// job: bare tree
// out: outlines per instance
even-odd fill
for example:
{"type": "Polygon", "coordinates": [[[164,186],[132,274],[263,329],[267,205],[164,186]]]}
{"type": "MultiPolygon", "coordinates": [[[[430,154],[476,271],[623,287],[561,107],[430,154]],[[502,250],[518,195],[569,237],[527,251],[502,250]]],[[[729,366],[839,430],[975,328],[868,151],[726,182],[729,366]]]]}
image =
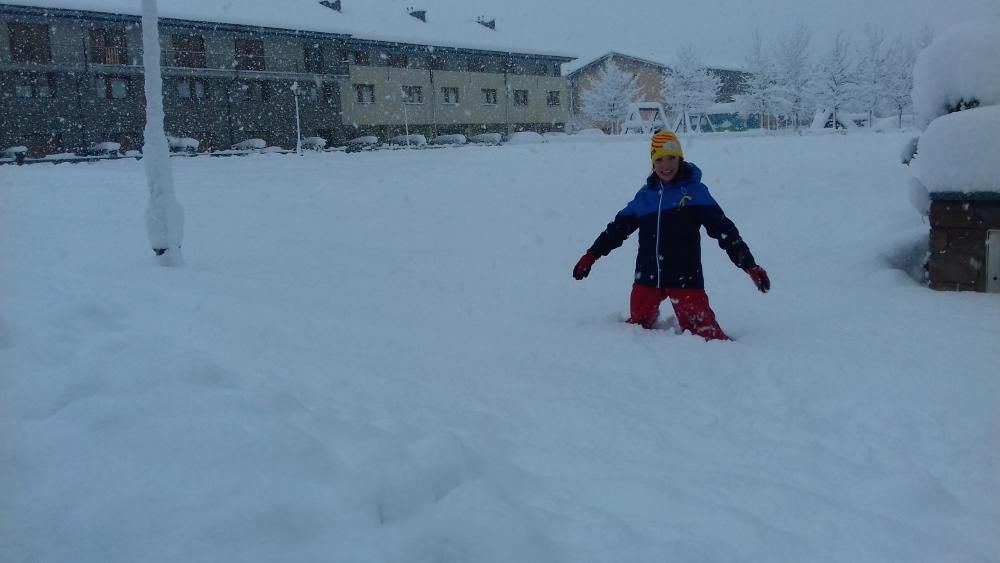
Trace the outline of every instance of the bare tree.
{"type": "Polygon", "coordinates": [[[902,129],[902,117],[906,109],[912,107],[913,71],[918,52],[913,40],[906,38],[897,38],[889,48],[889,71],[886,82],[885,96],[887,102],[894,110],[898,117],[898,126],[902,129]]]}
{"type": "Polygon", "coordinates": [[[593,120],[599,122],[606,122],[610,124],[612,134],[619,133],[620,123],[626,116],[629,105],[636,102],[640,97],[637,76],[623,71],[614,61],[609,59],[601,68],[588,89],[581,93],[582,111],[593,120]]]}

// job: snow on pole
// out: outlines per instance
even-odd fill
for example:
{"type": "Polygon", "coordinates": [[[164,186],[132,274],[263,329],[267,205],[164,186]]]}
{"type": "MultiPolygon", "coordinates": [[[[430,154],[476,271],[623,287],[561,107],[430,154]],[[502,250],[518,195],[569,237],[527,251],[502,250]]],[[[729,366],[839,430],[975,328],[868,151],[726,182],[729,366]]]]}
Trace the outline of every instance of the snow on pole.
{"type": "Polygon", "coordinates": [[[144,136],[143,159],[150,196],[146,214],[146,225],[150,243],[161,265],[170,266],[182,264],[181,246],[183,237],[183,211],[176,199],[167,138],[164,129],[164,117],[157,4],[157,0],[142,0],[142,17],[143,61],[145,72],[146,118],[144,136]]]}

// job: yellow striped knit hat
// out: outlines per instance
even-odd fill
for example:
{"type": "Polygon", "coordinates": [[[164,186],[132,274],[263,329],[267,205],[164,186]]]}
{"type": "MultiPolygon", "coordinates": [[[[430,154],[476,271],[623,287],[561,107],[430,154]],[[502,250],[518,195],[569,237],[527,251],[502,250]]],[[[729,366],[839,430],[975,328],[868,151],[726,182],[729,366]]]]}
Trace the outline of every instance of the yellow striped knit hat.
{"type": "Polygon", "coordinates": [[[673,156],[683,158],[683,151],[679,140],[673,132],[666,130],[662,130],[653,135],[651,142],[651,148],[650,153],[651,161],[655,161],[660,158],[667,156],[673,156]]]}

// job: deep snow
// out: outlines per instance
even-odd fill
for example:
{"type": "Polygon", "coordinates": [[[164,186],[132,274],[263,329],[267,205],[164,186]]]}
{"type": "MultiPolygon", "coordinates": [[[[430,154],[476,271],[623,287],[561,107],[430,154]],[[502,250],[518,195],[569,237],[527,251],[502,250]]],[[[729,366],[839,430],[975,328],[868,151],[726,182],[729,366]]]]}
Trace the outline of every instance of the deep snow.
{"type": "Polygon", "coordinates": [[[706,236],[703,247],[707,287],[722,326],[738,340],[726,343],[623,325],[636,243],[630,239],[580,283],[570,278],[573,263],[640,185],[649,167],[647,140],[607,138],[509,146],[172,160],[178,195],[187,213],[184,268],[157,267],[143,230],[146,191],[141,161],[0,168],[0,560],[51,562],[301,561],[572,562],[1000,562],[1000,295],[931,292],[910,277],[926,248],[927,225],[908,200],[910,171],[898,163],[899,148],[913,133],[682,137],[685,150],[774,282],[772,292],[763,296],[706,236]]]}

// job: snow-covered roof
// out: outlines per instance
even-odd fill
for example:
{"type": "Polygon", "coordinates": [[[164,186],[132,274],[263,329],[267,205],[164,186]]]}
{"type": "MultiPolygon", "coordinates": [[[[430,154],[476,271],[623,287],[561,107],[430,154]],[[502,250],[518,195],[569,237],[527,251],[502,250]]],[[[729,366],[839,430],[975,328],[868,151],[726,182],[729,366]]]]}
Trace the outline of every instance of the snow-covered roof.
{"type": "MultiPolygon", "coordinates": [[[[572,62],[564,65],[563,69],[567,76],[573,74],[577,73],[593,65],[602,63],[606,59],[613,56],[628,59],[652,66],[663,68],[669,68],[675,65],[676,61],[676,54],[665,55],[661,58],[654,58],[638,56],[617,51],[608,51],[596,57],[586,58],[579,58],[572,62]]],[[[742,71],[741,67],[730,62],[710,61],[703,61],[707,68],[713,70],[742,71]]]]}
{"type": "MultiPolygon", "coordinates": [[[[336,11],[312,0],[162,0],[158,3],[160,16],[165,18],[348,35],[361,39],[434,46],[542,55],[572,59],[573,55],[546,42],[545,37],[526,30],[505,28],[503,13],[485,14],[476,12],[461,0],[341,0],[341,11],[336,11]],[[426,10],[426,21],[422,21],[408,13],[408,9],[426,10]],[[477,22],[479,18],[497,21],[493,30],[477,22]]],[[[141,16],[141,0],[0,0],[0,5],[7,5],[101,12],[141,16]]],[[[503,5],[497,4],[499,13],[503,5]]]]}

